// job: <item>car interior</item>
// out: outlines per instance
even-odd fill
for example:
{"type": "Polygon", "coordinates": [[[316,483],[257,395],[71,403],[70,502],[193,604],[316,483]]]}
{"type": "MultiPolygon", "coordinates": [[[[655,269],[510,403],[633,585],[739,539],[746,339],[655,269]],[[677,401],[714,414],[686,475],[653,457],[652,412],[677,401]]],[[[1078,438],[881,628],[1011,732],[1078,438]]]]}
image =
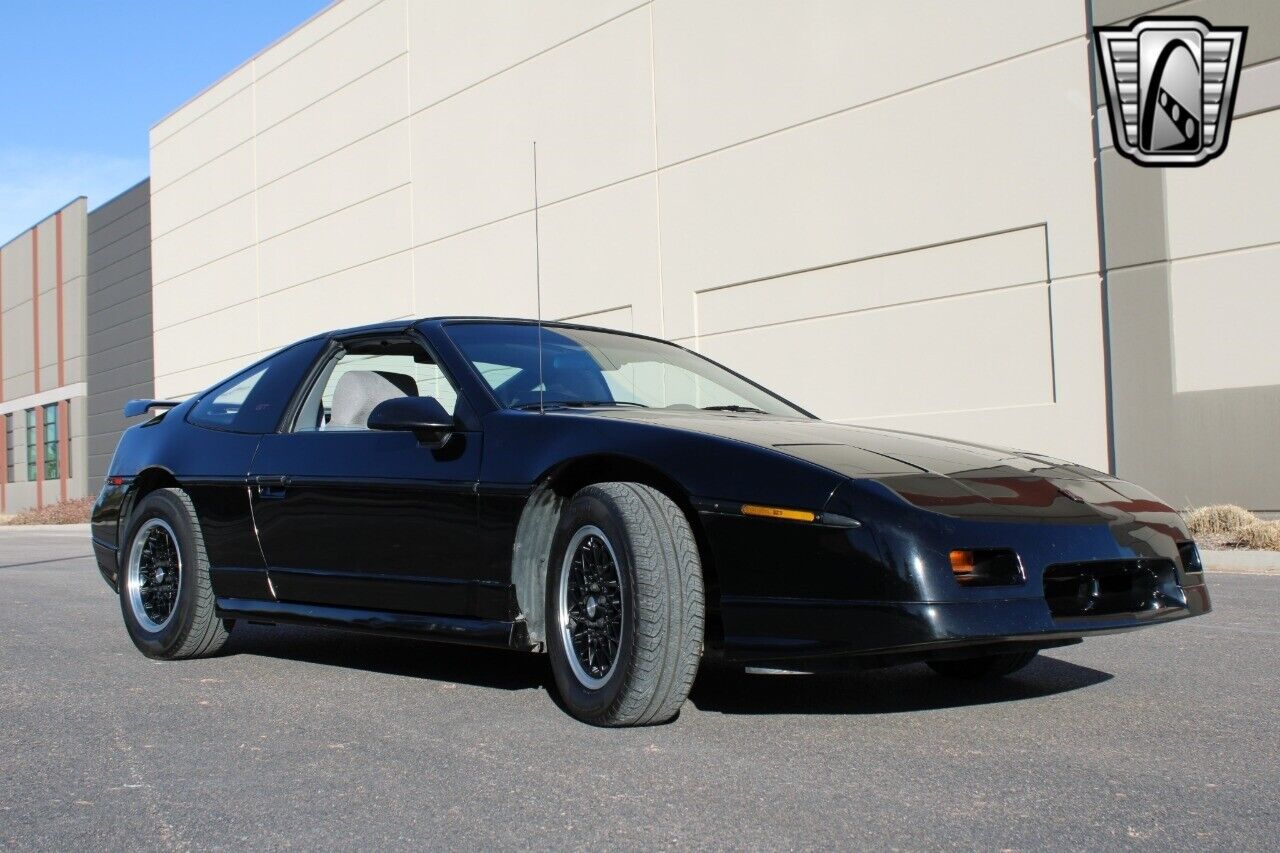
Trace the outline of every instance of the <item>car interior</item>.
{"type": "Polygon", "coordinates": [[[404,338],[349,342],[333,355],[316,380],[300,409],[293,431],[366,431],[369,415],[378,404],[397,397],[428,396],[435,397],[448,412],[453,413],[457,394],[427,352],[415,343],[404,338]]]}

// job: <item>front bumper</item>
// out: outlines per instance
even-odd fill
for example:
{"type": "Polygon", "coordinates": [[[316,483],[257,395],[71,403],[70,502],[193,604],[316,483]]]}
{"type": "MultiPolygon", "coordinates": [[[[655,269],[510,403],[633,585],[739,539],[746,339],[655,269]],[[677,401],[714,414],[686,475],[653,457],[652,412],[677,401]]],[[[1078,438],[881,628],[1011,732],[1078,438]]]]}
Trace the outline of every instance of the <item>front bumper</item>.
{"type": "MultiPolygon", "coordinates": [[[[1093,635],[1123,632],[1207,613],[1212,608],[1207,588],[1202,581],[1176,587],[1177,592],[1157,608],[1136,612],[1055,619],[1044,599],[1023,598],[938,602],[839,601],[824,599],[770,599],[728,598],[721,601],[726,625],[733,625],[734,633],[725,635],[725,658],[746,663],[826,659],[835,665],[838,658],[879,658],[923,659],[948,650],[987,646],[1053,647],[1093,635]]],[[[859,666],[858,660],[849,660],[849,666],[859,666]]]]}
{"type": "Polygon", "coordinates": [[[124,514],[124,504],[129,492],[129,481],[123,480],[114,483],[108,481],[101,490],[93,508],[91,520],[91,541],[98,568],[105,582],[114,590],[118,590],[118,547],[120,522],[124,514]]]}
{"type": "MultiPolygon", "coordinates": [[[[1132,501],[1124,505],[1094,505],[1054,492],[1047,509],[1017,513],[1002,504],[998,513],[965,517],[947,505],[923,509],[878,482],[850,480],[833,494],[823,512],[860,521],[855,527],[736,517],[731,513],[704,511],[699,516],[716,576],[710,596],[713,629],[720,629],[725,659],[747,663],[821,661],[853,667],[941,656],[977,655],[992,651],[1050,647],[1075,642],[1089,635],[1122,632],[1209,612],[1210,600],[1190,536],[1177,513],[1153,501],[1132,501]],[[1011,550],[1018,558],[1022,577],[994,584],[961,584],[954,575],[949,554],[953,550],[1011,550]]],[[[948,480],[929,480],[936,492],[948,480]]]]}

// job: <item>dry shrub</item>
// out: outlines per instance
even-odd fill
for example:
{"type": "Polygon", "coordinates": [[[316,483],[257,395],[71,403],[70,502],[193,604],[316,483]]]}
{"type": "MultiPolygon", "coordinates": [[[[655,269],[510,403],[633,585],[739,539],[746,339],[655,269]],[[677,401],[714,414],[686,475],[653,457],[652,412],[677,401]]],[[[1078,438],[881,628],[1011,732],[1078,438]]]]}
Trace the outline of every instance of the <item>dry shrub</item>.
{"type": "Polygon", "coordinates": [[[41,508],[28,510],[11,518],[7,523],[11,525],[47,525],[88,523],[91,512],[95,500],[92,496],[49,504],[41,508]]]}
{"type": "Polygon", "coordinates": [[[1256,550],[1275,550],[1280,551],[1280,521],[1258,521],[1232,533],[1232,538],[1238,547],[1256,550]]]}
{"type": "Polygon", "coordinates": [[[1227,504],[1202,507],[1189,513],[1186,518],[1189,529],[1194,536],[1232,534],[1259,522],[1257,517],[1247,510],[1239,506],[1227,504]]]}

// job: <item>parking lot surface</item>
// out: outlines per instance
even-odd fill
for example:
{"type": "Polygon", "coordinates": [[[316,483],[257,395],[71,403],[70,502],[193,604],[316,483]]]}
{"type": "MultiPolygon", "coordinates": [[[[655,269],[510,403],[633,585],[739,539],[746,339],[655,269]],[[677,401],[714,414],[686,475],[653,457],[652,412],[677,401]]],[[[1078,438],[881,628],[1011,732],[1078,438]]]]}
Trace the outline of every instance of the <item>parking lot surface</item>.
{"type": "Polygon", "coordinates": [[[286,627],[237,626],[226,654],[215,659],[159,664],[139,655],[125,635],[116,599],[96,573],[84,532],[4,531],[0,543],[0,845],[21,849],[392,848],[575,848],[590,847],[1001,849],[1155,848],[1276,849],[1280,826],[1280,577],[1210,574],[1215,612],[1203,618],[1053,650],[1014,678],[988,686],[943,681],[919,665],[846,676],[751,676],[715,670],[701,676],[681,716],[669,726],[606,731],[577,723],[551,700],[544,658],[286,627]]]}

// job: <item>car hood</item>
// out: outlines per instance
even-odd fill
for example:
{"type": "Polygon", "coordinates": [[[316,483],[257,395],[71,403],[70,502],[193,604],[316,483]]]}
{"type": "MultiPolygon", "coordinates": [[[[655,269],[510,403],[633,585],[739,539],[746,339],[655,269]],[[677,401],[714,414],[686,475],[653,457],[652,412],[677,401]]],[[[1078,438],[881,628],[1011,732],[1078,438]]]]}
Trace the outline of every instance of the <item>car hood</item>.
{"type": "Polygon", "coordinates": [[[1164,527],[1171,534],[1183,529],[1178,513],[1143,489],[1093,469],[1033,452],[1011,450],[906,432],[805,419],[746,414],[660,410],[585,409],[583,414],[641,422],[744,442],[793,456],[856,480],[875,480],[917,507],[950,516],[989,520],[1049,520],[1084,523],[1139,521],[1164,527]]]}

